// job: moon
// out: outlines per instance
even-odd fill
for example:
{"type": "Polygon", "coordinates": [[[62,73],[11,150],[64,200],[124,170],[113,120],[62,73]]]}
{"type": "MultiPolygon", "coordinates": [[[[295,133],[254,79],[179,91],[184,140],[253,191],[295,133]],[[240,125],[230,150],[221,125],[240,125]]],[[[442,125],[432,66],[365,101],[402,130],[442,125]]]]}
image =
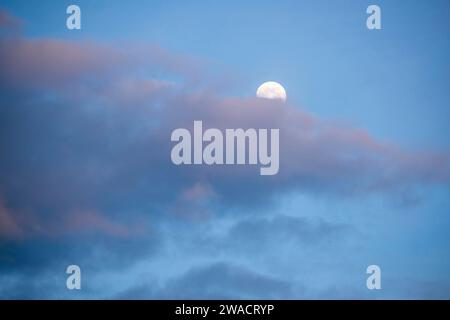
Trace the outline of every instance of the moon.
{"type": "Polygon", "coordinates": [[[261,98],[279,100],[286,102],[287,97],[286,92],[286,91],[282,85],[276,82],[272,81],[267,81],[269,82],[265,82],[258,87],[256,94],[257,98],[261,98]]]}

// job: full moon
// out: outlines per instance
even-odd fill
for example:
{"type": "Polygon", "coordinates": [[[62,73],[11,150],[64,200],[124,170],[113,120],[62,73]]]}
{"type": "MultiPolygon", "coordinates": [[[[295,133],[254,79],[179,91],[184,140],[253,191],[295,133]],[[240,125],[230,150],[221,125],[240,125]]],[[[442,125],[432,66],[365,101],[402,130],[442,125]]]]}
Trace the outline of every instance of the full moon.
{"type": "Polygon", "coordinates": [[[271,99],[280,100],[284,102],[286,101],[287,97],[286,92],[282,85],[276,82],[272,81],[268,81],[260,85],[257,90],[256,95],[259,98],[271,99]]]}

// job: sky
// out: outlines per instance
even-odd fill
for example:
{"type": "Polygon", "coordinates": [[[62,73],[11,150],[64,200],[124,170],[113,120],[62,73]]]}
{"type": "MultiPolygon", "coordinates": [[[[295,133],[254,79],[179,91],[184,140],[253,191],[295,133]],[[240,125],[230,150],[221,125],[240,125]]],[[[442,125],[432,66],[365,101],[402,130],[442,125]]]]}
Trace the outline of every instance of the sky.
{"type": "Polygon", "coordinates": [[[450,299],[450,149],[448,120],[450,116],[450,3],[444,0],[384,1],[345,0],[333,1],[118,1],[42,1],[34,3],[20,0],[0,2],[0,299],[450,299]],[[193,120],[201,120],[207,128],[280,128],[280,171],[274,176],[260,176],[258,166],[175,166],[171,161],[171,132],[177,128],[193,128],[193,120]],[[271,80],[283,84],[288,96],[286,104],[254,97],[259,84],[271,80]],[[66,289],[66,267],[73,264],[81,268],[82,290],[66,289]],[[73,3],[81,7],[81,30],[66,29],[66,8],[73,3]],[[381,8],[382,30],[368,30],[366,8],[373,3],[381,8]],[[368,265],[380,266],[382,290],[369,290],[366,285],[368,265]]]}

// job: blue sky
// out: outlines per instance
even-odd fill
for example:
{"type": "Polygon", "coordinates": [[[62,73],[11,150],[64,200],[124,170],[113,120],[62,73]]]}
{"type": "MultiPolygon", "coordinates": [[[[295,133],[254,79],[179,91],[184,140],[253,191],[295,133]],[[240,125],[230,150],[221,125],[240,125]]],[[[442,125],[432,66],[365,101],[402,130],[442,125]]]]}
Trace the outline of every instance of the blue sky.
{"type": "Polygon", "coordinates": [[[67,31],[65,25],[67,1],[3,1],[0,8],[12,19],[21,19],[17,26],[1,25],[1,75],[0,206],[0,298],[107,298],[450,298],[449,213],[449,98],[450,4],[446,1],[376,1],[382,11],[382,31],[365,28],[367,0],[343,1],[147,1],[76,1],[82,12],[82,30],[67,31]],[[262,126],[276,122],[281,128],[281,174],[265,180],[249,170],[174,167],[170,162],[170,132],[180,124],[189,127],[196,118],[214,127],[262,126]],[[257,87],[266,80],[280,81],[287,90],[288,104],[276,110],[253,98],[257,87]],[[65,290],[65,265],[78,263],[83,271],[83,290],[76,292],[65,290]],[[366,266],[377,263],[382,269],[383,289],[376,292],[365,289],[366,266]]]}

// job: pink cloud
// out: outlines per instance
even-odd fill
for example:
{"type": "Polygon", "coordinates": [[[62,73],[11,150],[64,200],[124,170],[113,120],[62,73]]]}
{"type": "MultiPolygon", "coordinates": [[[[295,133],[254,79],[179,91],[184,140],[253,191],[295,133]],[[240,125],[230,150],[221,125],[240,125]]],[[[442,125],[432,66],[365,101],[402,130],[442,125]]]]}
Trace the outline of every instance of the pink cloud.
{"type": "MultiPolygon", "coordinates": [[[[61,94],[61,104],[75,97],[77,106],[101,106],[104,116],[120,126],[131,123],[132,129],[127,131],[126,146],[119,146],[131,152],[125,156],[128,162],[133,157],[133,168],[125,167],[129,162],[106,169],[108,177],[120,174],[118,168],[127,175],[118,181],[133,181],[131,174],[152,176],[146,159],[156,166],[169,167],[170,131],[178,127],[190,128],[195,120],[203,120],[204,126],[218,128],[280,128],[280,169],[279,174],[262,182],[255,178],[255,172],[242,167],[186,168],[181,176],[171,177],[177,186],[177,208],[197,203],[194,207],[200,212],[204,209],[203,201],[221,197],[224,191],[242,195],[253,187],[268,195],[288,189],[316,190],[337,193],[358,193],[387,192],[419,185],[436,184],[449,185],[449,151],[418,151],[404,149],[392,143],[378,140],[363,129],[353,128],[343,123],[331,122],[316,117],[299,106],[252,98],[223,97],[224,93],[218,88],[214,91],[195,90],[189,86],[191,80],[203,81],[207,87],[210,79],[200,77],[199,64],[188,58],[171,53],[155,46],[129,47],[125,50],[112,46],[95,43],[63,41],[51,39],[35,39],[15,38],[1,40],[0,51],[0,82],[20,90],[30,88],[49,88],[61,94]],[[177,83],[155,78],[155,74],[182,76],[189,78],[177,83]],[[206,197],[207,190],[200,186],[204,183],[210,186],[217,197],[206,197]],[[147,155],[143,150],[155,145],[158,152],[147,155]],[[68,86],[71,90],[63,90],[60,86],[68,86]],[[184,189],[189,184],[193,189],[184,189]],[[72,87],[83,88],[76,91],[72,87]],[[135,125],[144,123],[141,127],[135,125]]],[[[98,229],[115,234],[126,234],[124,230],[105,221],[100,217],[89,215],[78,217],[77,224],[96,225],[98,229]]],[[[107,137],[112,132],[96,129],[89,134],[107,137]]],[[[93,179],[98,179],[96,170],[93,179]]]]}
{"type": "MultiPolygon", "coordinates": [[[[297,186],[308,188],[308,184],[314,189],[333,190],[339,193],[362,193],[392,191],[406,187],[433,184],[450,185],[450,151],[417,151],[404,149],[392,143],[378,140],[363,129],[353,128],[343,123],[326,121],[312,115],[295,105],[285,105],[275,102],[252,98],[243,98],[223,99],[207,94],[192,94],[177,97],[167,103],[167,109],[163,116],[163,126],[170,128],[184,127],[191,128],[194,120],[203,120],[204,128],[280,128],[280,173],[265,183],[281,190],[297,186]]],[[[228,168],[216,168],[208,172],[212,178],[228,181],[239,175],[241,180],[251,179],[255,172],[228,168]]],[[[193,170],[194,175],[199,175],[200,170],[193,170]]]]}
{"type": "Polygon", "coordinates": [[[144,221],[137,221],[127,224],[115,222],[108,217],[93,210],[76,210],[63,214],[59,217],[52,217],[52,219],[46,219],[29,210],[21,212],[8,209],[0,197],[0,239],[18,240],[27,238],[38,237],[45,237],[56,238],[64,236],[89,234],[90,235],[104,235],[115,238],[131,238],[141,236],[147,233],[149,229],[144,221]]]}
{"type": "Polygon", "coordinates": [[[0,27],[13,28],[17,28],[21,26],[22,26],[23,22],[22,20],[14,16],[7,11],[3,9],[0,9],[0,27]]]}
{"type": "Polygon", "coordinates": [[[139,76],[139,70],[150,71],[154,73],[172,73],[182,77],[190,82],[198,81],[201,74],[199,61],[186,56],[172,54],[155,45],[125,45],[120,49],[111,45],[92,42],[76,42],[54,39],[30,39],[19,37],[0,38],[0,80],[4,85],[26,89],[54,89],[58,90],[69,89],[66,93],[92,86],[100,88],[105,85],[113,85],[125,93],[132,91],[137,94],[143,91],[159,89],[170,84],[166,81],[139,76]],[[131,70],[137,73],[132,76],[126,74],[131,70]]]}
{"type": "Polygon", "coordinates": [[[41,39],[31,40],[20,38],[0,39],[0,67],[2,71],[0,78],[3,82],[17,86],[43,88],[48,86],[59,88],[63,85],[65,85],[79,81],[81,77],[91,74],[110,71],[115,64],[124,64],[123,57],[115,51],[105,46],[87,43],[79,44],[60,40],[46,39],[41,39]]]}
{"type": "Polygon", "coordinates": [[[210,206],[216,199],[217,195],[210,184],[203,182],[197,182],[192,185],[182,190],[169,210],[170,212],[182,217],[194,220],[202,220],[211,217],[212,213],[210,206]]]}
{"type": "Polygon", "coordinates": [[[22,228],[18,224],[14,215],[8,208],[6,208],[5,204],[0,197],[0,238],[18,238],[22,236],[23,232],[22,228]]]}
{"type": "Polygon", "coordinates": [[[210,185],[206,185],[201,183],[196,183],[196,184],[182,191],[181,197],[185,200],[190,201],[202,200],[211,197],[213,197],[215,194],[210,185]]]}
{"type": "Polygon", "coordinates": [[[146,229],[144,225],[138,224],[131,226],[115,222],[105,216],[93,211],[74,211],[65,219],[64,226],[64,233],[73,234],[80,234],[88,232],[91,233],[98,233],[104,235],[121,238],[127,238],[142,235],[146,229]]]}

